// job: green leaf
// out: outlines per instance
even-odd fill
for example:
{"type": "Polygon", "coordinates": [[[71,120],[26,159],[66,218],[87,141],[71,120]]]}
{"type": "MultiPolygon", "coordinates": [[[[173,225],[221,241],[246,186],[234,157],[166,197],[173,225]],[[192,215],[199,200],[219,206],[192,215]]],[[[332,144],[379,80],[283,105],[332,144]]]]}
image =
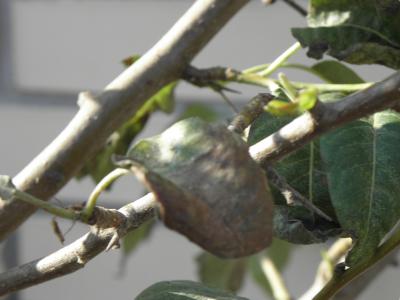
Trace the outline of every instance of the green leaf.
{"type": "Polygon", "coordinates": [[[215,256],[206,252],[204,252],[198,256],[196,260],[197,261],[199,280],[200,278],[201,282],[210,287],[213,287],[233,292],[237,292],[241,287],[243,283],[246,270],[246,259],[222,259],[215,256]]]}
{"type": "Polygon", "coordinates": [[[122,247],[124,254],[125,258],[128,254],[130,254],[136,249],[140,242],[141,242],[147,239],[152,231],[154,227],[154,221],[150,221],[148,222],[141,225],[141,226],[134,230],[130,232],[123,238],[122,243],[122,247]]]}
{"type": "MultiPolygon", "coordinates": [[[[317,140],[303,147],[275,164],[275,167],[279,174],[286,178],[287,182],[300,193],[311,201],[328,215],[335,219],[335,214],[330,202],[326,175],[319,152],[319,141],[317,140]]],[[[275,236],[293,243],[299,243],[306,244],[319,242],[323,242],[329,237],[338,233],[338,228],[333,224],[328,224],[302,207],[292,206],[287,206],[285,200],[279,191],[275,188],[271,188],[274,196],[275,207],[274,214],[274,232],[275,236]]],[[[293,119],[289,117],[281,117],[279,118],[263,114],[251,126],[248,139],[250,145],[254,144],[273,133],[277,131],[293,119]]]]}
{"type": "Polygon", "coordinates": [[[115,154],[121,155],[126,153],[132,140],[143,130],[151,114],[156,111],[159,110],[169,113],[173,111],[174,107],[174,92],[177,82],[173,82],[163,87],[161,90],[148,100],[145,103],[132,118],[125,123],[115,132],[110,136],[107,142],[91,159],[87,161],[85,165],[78,175],[79,179],[85,176],[90,175],[95,182],[99,182],[101,179],[115,168],[114,164],[112,162],[111,157],[115,154]]]}
{"type": "Polygon", "coordinates": [[[326,60],[315,64],[310,68],[325,80],[330,83],[339,84],[356,84],[365,82],[358,74],[351,69],[345,65],[337,61],[331,60],[326,60]]]}
{"type": "Polygon", "coordinates": [[[158,136],[141,141],[130,150],[127,158],[120,162],[139,175],[161,204],[161,217],[167,226],[181,233],[208,251],[220,257],[235,258],[250,255],[263,249],[270,243],[272,236],[272,199],[262,170],[249,155],[247,146],[239,136],[227,130],[225,126],[219,124],[211,125],[197,118],[192,118],[178,122],[158,136]]]}
{"type": "Polygon", "coordinates": [[[400,2],[396,0],[375,1],[371,0],[360,1],[356,0],[343,0],[337,1],[315,0],[310,0],[310,13],[308,19],[309,28],[293,28],[292,32],[295,38],[299,40],[303,47],[308,47],[308,56],[319,59],[326,53],[340,60],[356,64],[381,64],[396,69],[400,68],[400,27],[400,2]]]}
{"type": "Polygon", "coordinates": [[[266,105],[265,110],[269,113],[274,116],[282,117],[287,116],[294,116],[298,115],[299,111],[298,110],[299,105],[298,103],[282,101],[280,100],[272,100],[266,105]]]}
{"type": "Polygon", "coordinates": [[[393,111],[384,111],[367,118],[357,121],[342,127],[329,134],[325,135],[321,140],[321,153],[328,172],[329,189],[338,220],[345,231],[354,237],[356,242],[347,259],[348,265],[353,265],[371,257],[382,239],[400,218],[400,203],[399,199],[400,191],[400,153],[399,149],[400,141],[400,114],[393,111]]]}
{"type": "Polygon", "coordinates": [[[299,92],[299,94],[296,99],[297,104],[298,102],[299,107],[299,111],[302,112],[308,111],[314,107],[317,101],[318,92],[317,89],[313,88],[309,88],[299,92]]]}
{"type": "Polygon", "coordinates": [[[239,297],[225,291],[220,290],[208,287],[199,283],[190,281],[165,281],[154,284],[145,290],[134,299],[137,300],[248,300],[247,298],[239,297]]]}
{"type": "Polygon", "coordinates": [[[271,296],[271,288],[270,284],[263,271],[260,264],[259,256],[264,254],[268,256],[274,263],[276,267],[279,271],[283,271],[288,262],[290,258],[291,251],[294,246],[286,242],[278,239],[274,239],[272,245],[262,253],[257,255],[254,255],[248,259],[249,261],[249,270],[251,275],[254,280],[263,290],[268,296],[271,296]]]}

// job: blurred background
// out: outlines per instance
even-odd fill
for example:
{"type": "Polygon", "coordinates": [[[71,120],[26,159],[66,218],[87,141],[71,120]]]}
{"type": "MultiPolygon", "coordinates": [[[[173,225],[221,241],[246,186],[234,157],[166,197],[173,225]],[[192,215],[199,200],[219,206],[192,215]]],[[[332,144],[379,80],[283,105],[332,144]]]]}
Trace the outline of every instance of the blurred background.
{"type": "MultiPolygon", "coordinates": [[[[2,140],[0,150],[0,174],[15,175],[58,134],[77,111],[76,98],[80,90],[100,90],[123,70],[122,59],[134,54],[142,54],[158,40],[190,6],[193,1],[183,0],[133,0],[129,1],[73,0],[0,0],[0,136],[2,140]]],[[[180,279],[197,280],[195,258],[202,250],[184,238],[158,224],[149,239],[143,243],[125,260],[121,251],[113,251],[99,255],[82,270],[70,275],[23,291],[6,299],[107,299],[111,298],[132,299],[141,291],[156,281],[180,279]]],[[[193,62],[196,67],[227,66],[242,69],[258,64],[270,62],[295,42],[290,33],[290,27],[305,26],[307,20],[281,1],[267,7],[254,0],[239,13],[216,37],[193,62]]],[[[38,211],[6,242],[0,244],[0,272],[48,254],[62,247],[50,227],[51,215],[38,211]]],[[[174,114],[155,113],[140,137],[156,135],[173,122],[187,106],[196,103],[207,103],[220,115],[229,116],[233,114],[217,94],[182,83],[177,88],[177,106],[174,114]]],[[[294,296],[300,296],[311,284],[325,245],[297,246],[283,274],[294,296]]],[[[399,270],[389,266],[382,275],[361,295],[359,299],[397,299],[400,292],[398,281],[399,270]]],[[[101,197],[101,205],[117,208],[142,195],[145,190],[131,177],[119,181],[111,191],[101,197]]],[[[72,180],[56,197],[64,205],[84,202],[94,185],[89,178],[80,181],[72,180]]],[[[365,80],[381,80],[391,72],[381,66],[355,68],[365,80]]],[[[233,85],[242,94],[229,94],[230,99],[240,106],[262,89],[233,85]]],[[[240,294],[251,299],[269,299],[248,277],[240,294]]],[[[66,237],[68,244],[87,231],[87,226],[75,224],[66,237]]],[[[316,79],[297,71],[287,71],[289,78],[303,81],[316,79]]],[[[291,61],[312,64],[303,52],[292,57],[291,61]]],[[[62,229],[66,230],[71,226],[71,222],[59,220],[62,229]]],[[[300,0],[300,4],[306,7],[308,1],[300,0]]]]}

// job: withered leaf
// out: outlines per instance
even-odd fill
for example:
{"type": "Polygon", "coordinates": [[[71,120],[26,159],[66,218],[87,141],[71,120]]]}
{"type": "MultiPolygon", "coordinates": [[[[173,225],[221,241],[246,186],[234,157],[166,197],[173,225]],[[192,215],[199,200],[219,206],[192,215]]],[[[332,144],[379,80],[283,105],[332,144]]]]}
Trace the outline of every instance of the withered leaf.
{"type": "Polygon", "coordinates": [[[230,258],[246,256],[259,251],[269,245],[272,237],[272,201],[267,182],[262,170],[252,159],[248,152],[248,147],[240,138],[221,125],[211,125],[197,118],[190,118],[177,123],[160,135],[139,142],[128,153],[131,169],[140,174],[161,205],[161,217],[167,226],[183,234],[191,240],[215,255],[230,258]]]}

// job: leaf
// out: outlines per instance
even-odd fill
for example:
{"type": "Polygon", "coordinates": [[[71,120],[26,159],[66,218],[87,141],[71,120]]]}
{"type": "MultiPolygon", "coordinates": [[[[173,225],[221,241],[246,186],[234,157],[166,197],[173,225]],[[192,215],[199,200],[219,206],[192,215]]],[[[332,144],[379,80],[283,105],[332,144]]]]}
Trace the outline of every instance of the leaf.
{"type": "Polygon", "coordinates": [[[98,151],[85,165],[78,175],[79,179],[85,176],[90,175],[95,182],[99,182],[101,179],[115,168],[114,164],[112,162],[111,157],[116,154],[120,154],[121,155],[126,153],[132,140],[140,133],[145,126],[150,115],[155,111],[160,110],[167,113],[172,112],[174,107],[174,92],[177,82],[173,82],[163,87],[161,90],[148,100],[145,103],[132,118],[125,123],[115,132],[110,136],[105,146],[98,151]]]}
{"type": "Polygon", "coordinates": [[[324,0],[310,0],[310,13],[308,19],[309,28],[293,28],[292,33],[299,41],[303,47],[308,47],[308,56],[319,59],[326,53],[340,60],[355,64],[379,64],[387,66],[394,69],[400,69],[400,33],[398,29],[400,26],[400,2],[396,0],[375,1],[371,0],[360,1],[354,0],[328,1],[324,0]]]}
{"type": "MultiPolygon", "coordinates": [[[[272,245],[268,249],[264,251],[267,256],[272,260],[279,271],[282,271],[288,263],[293,245],[286,242],[278,239],[274,239],[272,245]]],[[[249,258],[249,270],[251,275],[254,280],[265,292],[269,297],[271,294],[271,289],[270,284],[263,271],[260,265],[259,255],[254,255],[249,258]]]]}
{"type": "Polygon", "coordinates": [[[345,231],[353,236],[356,242],[347,259],[348,265],[353,265],[371,257],[382,239],[400,218],[400,202],[398,198],[400,194],[400,153],[399,149],[400,141],[400,114],[393,111],[384,111],[367,118],[346,125],[325,136],[321,139],[321,153],[328,172],[329,189],[338,220],[345,231]]]}
{"type": "Polygon", "coordinates": [[[309,88],[299,92],[299,94],[296,99],[297,104],[298,102],[299,108],[299,112],[302,113],[311,109],[314,107],[317,101],[317,96],[318,94],[317,89],[313,88],[309,88]]]}
{"type": "Polygon", "coordinates": [[[311,68],[312,70],[318,73],[320,77],[324,78],[328,82],[338,84],[356,84],[365,82],[358,74],[351,69],[345,65],[337,61],[331,60],[326,60],[315,64],[311,68]]]}
{"type": "Polygon", "coordinates": [[[241,287],[243,283],[246,270],[246,259],[222,259],[215,256],[207,252],[203,252],[202,254],[197,257],[198,275],[201,282],[210,287],[213,287],[232,292],[237,292],[241,287]]]}
{"type": "Polygon", "coordinates": [[[269,245],[272,233],[272,202],[267,183],[262,170],[253,160],[248,153],[248,147],[239,136],[229,131],[222,125],[211,125],[197,118],[192,118],[178,122],[158,136],[138,142],[129,152],[129,157],[120,163],[128,162],[127,166],[140,175],[161,204],[161,217],[167,226],[181,233],[216,256],[234,258],[249,255],[259,251],[269,245]]]}
{"type": "Polygon", "coordinates": [[[282,117],[285,116],[294,116],[298,114],[298,103],[282,101],[280,100],[272,100],[266,105],[265,110],[271,114],[271,115],[276,116],[282,117]]]}
{"type": "MultiPolygon", "coordinates": [[[[319,153],[319,141],[316,140],[311,143],[294,152],[275,164],[276,171],[284,177],[291,186],[311,201],[328,215],[335,219],[335,213],[330,203],[326,174],[319,153]]],[[[274,211],[274,235],[279,238],[294,243],[308,244],[313,243],[322,242],[333,235],[336,235],[339,230],[333,223],[328,224],[302,207],[292,206],[287,206],[285,200],[279,191],[275,188],[271,188],[274,196],[274,201],[276,205],[274,211]]],[[[263,114],[251,126],[248,139],[250,145],[254,144],[273,133],[277,131],[293,119],[289,117],[283,117],[279,118],[263,114]]]]}
{"type": "Polygon", "coordinates": [[[123,252],[125,257],[129,254],[130,254],[137,248],[138,244],[148,238],[154,227],[155,222],[151,221],[144,224],[143,224],[136,229],[130,232],[123,238],[122,245],[123,252]]]}
{"type": "Polygon", "coordinates": [[[248,300],[247,298],[239,297],[227,292],[220,290],[207,287],[199,283],[190,281],[163,281],[155,284],[149,287],[136,297],[135,300],[248,300]]]}

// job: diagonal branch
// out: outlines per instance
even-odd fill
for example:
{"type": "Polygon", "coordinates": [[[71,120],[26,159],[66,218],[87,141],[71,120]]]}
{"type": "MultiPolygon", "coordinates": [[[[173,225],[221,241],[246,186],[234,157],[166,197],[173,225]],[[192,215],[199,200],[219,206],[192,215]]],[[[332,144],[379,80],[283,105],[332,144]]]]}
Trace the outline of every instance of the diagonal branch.
{"type": "MultiPolygon", "coordinates": [[[[52,143],[18,174],[12,179],[18,189],[36,196],[41,199],[48,199],[58,192],[79,170],[88,158],[105,143],[110,134],[123,124],[127,120],[154,94],[164,85],[180,78],[183,71],[189,63],[195,56],[228,21],[241,8],[246,4],[249,0],[199,0],[194,4],[163,38],[136,63],[130,67],[108,85],[102,93],[95,96],[88,93],[81,93],[78,102],[80,108],[78,112],[68,125],[52,143]]],[[[0,240],[5,238],[31,215],[37,209],[33,206],[19,201],[0,201],[0,240]]]]}
{"type": "Polygon", "coordinates": [[[337,127],[373,113],[390,108],[399,103],[400,99],[400,72],[397,72],[385,80],[357,93],[345,97],[340,101],[332,103],[324,103],[318,102],[316,106],[310,111],[298,117],[278,131],[269,136],[252,146],[249,151],[251,155],[256,161],[262,165],[267,165],[279,160],[290,153],[297,150],[312,140],[325,133],[337,127]]]}

